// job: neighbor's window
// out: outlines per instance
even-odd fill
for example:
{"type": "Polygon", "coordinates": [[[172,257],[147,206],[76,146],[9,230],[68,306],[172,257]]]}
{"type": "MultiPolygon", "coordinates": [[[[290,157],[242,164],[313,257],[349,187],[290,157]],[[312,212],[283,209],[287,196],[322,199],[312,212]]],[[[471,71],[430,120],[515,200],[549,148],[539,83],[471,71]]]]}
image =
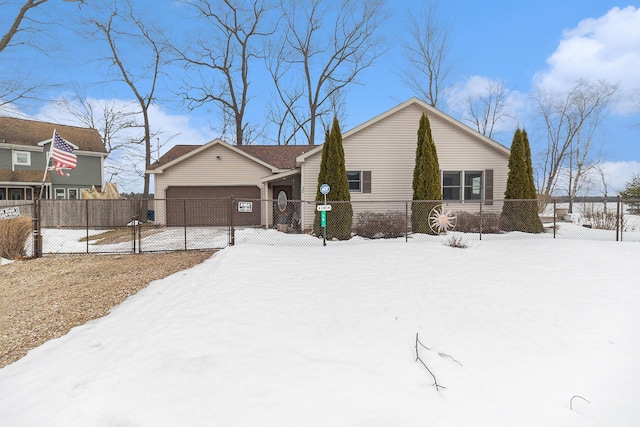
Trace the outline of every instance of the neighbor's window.
{"type": "Polygon", "coordinates": [[[14,164],[16,165],[29,166],[31,165],[31,161],[30,152],[18,151],[14,151],[14,164]]]}
{"type": "Polygon", "coordinates": [[[0,188],[0,200],[5,200],[5,190],[0,188]]]}
{"type": "Polygon", "coordinates": [[[465,171],[464,192],[464,200],[481,200],[482,196],[482,171],[465,171]]]}
{"type": "Polygon", "coordinates": [[[55,191],[55,199],[65,199],[65,189],[63,188],[56,188],[55,191]]]}
{"type": "Polygon", "coordinates": [[[23,198],[23,193],[22,189],[10,189],[10,192],[11,200],[22,200],[23,198]]]}
{"type": "Polygon", "coordinates": [[[68,199],[78,199],[78,190],[76,189],[71,189],[71,188],[67,190],[68,195],[68,199]]]}
{"type": "Polygon", "coordinates": [[[461,172],[458,171],[454,172],[443,172],[443,183],[442,187],[443,193],[443,200],[453,200],[457,201],[461,200],[461,172]]]}
{"type": "Polygon", "coordinates": [[[349,191],[359,192],[362,191],[361,180],[361,171],[348,171],[346,172],[348,181],[349,191]]]}

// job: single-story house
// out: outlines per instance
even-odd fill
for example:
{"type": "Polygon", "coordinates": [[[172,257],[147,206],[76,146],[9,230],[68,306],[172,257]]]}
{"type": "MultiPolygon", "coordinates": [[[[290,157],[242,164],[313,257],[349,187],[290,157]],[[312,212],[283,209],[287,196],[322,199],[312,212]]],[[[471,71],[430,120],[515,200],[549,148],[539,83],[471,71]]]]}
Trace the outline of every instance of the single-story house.
{"type": "MultiPolygon", "coordinates": [[[[352,201],[406,201],[412,198],[412,184],[417,142],[417,132],[421,115],[427,113],[440,164],[443,198],[446,203],[457,204],[483,202],[491,206],[494,197],[501,198],[505,191],[510,150],[415,97],[342,134],[345,160],[352,201]]],[[[262,145],[234,146],[217,139],[203,145],[176,145],[148,169],[147,173],[154,175],[155,199],[212,198],[223,198],[231,196],[235,199],[267,200],[280,199],[313,201],[316,196],[322,146],[266,146],[262,145]]],[[[275,222],[271,208],[248,212],[246,225],[272,226],[275,222]]],[[[303,229],[312,228],[315,206],[306,204],[300,213],[300,221],[303,229]]],[[[156,214],[156,222],[171,224],[173,215],[167,204],[167,212],[156,214]]]]}
{"type": "Polygon", "coordinates": [[[81,190],[89,190],[93,186],[102,187],[104,163],[107,153],[99,132],[94,129],[8,117],[0,117],[0,200],[32,200],[39,197],[43,179],[45,193],[42,198],[69,199],[81,199],[81,190]],[[77,159],[76,169],[66,171],[70,176],[59,175],[54,171],[45,171],[47,167],[47,157],[50,150],[54,130],[72,147],[77,159]]]}

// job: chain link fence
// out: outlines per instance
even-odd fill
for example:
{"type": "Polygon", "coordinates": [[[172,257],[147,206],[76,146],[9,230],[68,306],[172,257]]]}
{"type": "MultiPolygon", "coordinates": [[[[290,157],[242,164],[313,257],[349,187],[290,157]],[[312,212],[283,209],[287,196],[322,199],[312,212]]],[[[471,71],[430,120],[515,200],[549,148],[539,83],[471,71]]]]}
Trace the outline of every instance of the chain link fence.
{"type": "Polygon", "coordinates": [[[34,235],[26,241],[26,256],[77,253],[133,253],[188,250],[214,250],[237,244],[304,246],[335,244],[353,244],[380,239],[397,239],[403,241],[476,241],[488,239],[512,240],[537,238],[624,241],[640,241],[640,200],[602,199],[590,198],[568,202],[560,199],[543,202],[536,200],[498,200],[457,203],[438,201],[373,201],[329,202],[332,208],[317,208],[321,201],[239,199],[231,198],[216,199],[116,200],[59,200],[23,201],[19,204],[0,206],[0,237],[8,239],[2,232],[9,220],[17,215],[32,218],[34,235]]]}

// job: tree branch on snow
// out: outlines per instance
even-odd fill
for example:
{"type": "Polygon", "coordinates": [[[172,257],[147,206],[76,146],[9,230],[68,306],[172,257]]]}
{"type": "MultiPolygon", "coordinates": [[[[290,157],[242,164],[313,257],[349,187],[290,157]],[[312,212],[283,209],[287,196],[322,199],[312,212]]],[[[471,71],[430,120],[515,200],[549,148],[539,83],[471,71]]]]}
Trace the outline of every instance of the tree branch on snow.
{"type": "MultiPolygon", "coordinates": [[[[462,367],[463,365],[457,360],[451,356],[445,353],[439,352],[437,352],[439,356],[444,358],[448,358],[462,367]]],[[[416,347],[418,344],[424,348],[429,351],[436,351],[431,349],[426,346],[421,342],[420,341],[418,337],[418,332],[416,335],[416,347]]]]}
{"type": "Polygon", "coordinates": [[[439,388],[447,388],[443,386],[439,384],[438,385],[437,379],[433,373],[426,364],[421,358],[419,354],[419,350],[418,345],[419,343],[422,347],[426,348],[419,340],[418,333],[416,333],[415,349],[416,355],[416,361],[419,361],[426,369],[430,374],[434,380],[434,384],[432,384],[436,387],[436,391],[439,391],[439,388]]]}
{"type": "Polygon", "coordinates": [[[591,402],[581,396],[577,395],[574,395],[570,400],[570,409],[573,410],[572,403],[574,398],[579,398],[590,404],[591,402]]]}

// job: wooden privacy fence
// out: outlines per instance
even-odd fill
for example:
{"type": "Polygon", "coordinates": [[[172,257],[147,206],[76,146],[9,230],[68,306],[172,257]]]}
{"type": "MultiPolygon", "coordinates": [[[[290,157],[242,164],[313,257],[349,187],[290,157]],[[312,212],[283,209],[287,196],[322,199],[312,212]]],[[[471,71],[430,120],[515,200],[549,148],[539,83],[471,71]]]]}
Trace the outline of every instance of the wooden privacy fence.
{"type": "Polygon", "coordinates": [[[146,220],[148,211],[153,205],[153,200],[138,200],[118,199],[114,200],[86,199],[84,200],[41,200],[34,203],[39,209],[39,219],[41,227],[62,228],[86,227],[93,228],[110,228],[126,226],[134,220],[146,220]]]}

